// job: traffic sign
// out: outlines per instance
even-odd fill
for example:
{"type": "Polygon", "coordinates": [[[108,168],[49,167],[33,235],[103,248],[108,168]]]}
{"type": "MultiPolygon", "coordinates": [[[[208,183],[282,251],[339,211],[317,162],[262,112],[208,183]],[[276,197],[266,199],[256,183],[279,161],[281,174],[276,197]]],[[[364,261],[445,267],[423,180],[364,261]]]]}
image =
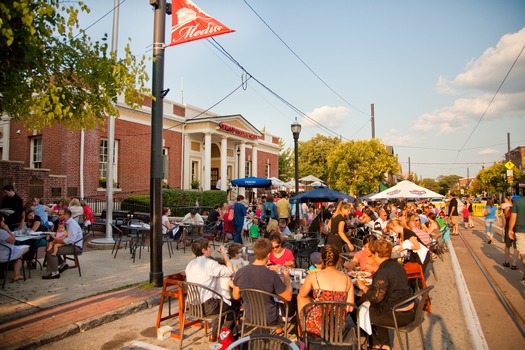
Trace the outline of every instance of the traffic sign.
{"type": "Polygon", "coordinates": [[[511,161],[507,161],[509,162],[505,163],[505,167],[510,170],[511,169],[515,166],[511,161]]]}

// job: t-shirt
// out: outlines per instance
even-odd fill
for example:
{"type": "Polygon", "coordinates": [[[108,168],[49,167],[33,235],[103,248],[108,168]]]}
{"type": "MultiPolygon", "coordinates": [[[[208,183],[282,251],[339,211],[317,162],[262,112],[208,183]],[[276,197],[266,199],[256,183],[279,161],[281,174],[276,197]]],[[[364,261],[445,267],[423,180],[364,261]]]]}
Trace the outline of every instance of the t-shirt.
{"type": "Polygon", "coordinates": [[[246,213],[246,208],[242,203],[238,202],[236,202],[233,207],[234,211],[233,225],[236,227],[243,226],[246,213]]]}
{"type": "Polygon", "coordinates": [[[489,215],[487,215],[486,214],[485,219],[496,219],[497,207],[493,206],[491,207],[487,205],[487,206],[484,207],[484,210],[488,209],[489,211],[489,215]]]}
{"type": "Polygon", "coordinates": [[[23,210],[23,200],[19,195],[15,193],[13,197],[10,197],[6,195],[3,197],[2,202],[0,206],[1,209],[10,209],[15,212],[7,216],[4,214],[4,218],[5,224],[9,226],[20,223],[21,221],[23,210]]]}
{"type": "Polygon", "coordinates": [[[277,207],[278,213],[279,218],[288,218],[290,215],[290,205],[289,201],[285,198],[281,198],[277,203],[277,207]]]}
{"type": "MultiPolygon", "coordinates": [[[[267,268],[266,266],[251,264],[242,268],[236,272],[233,283],[236,286],[241,289],[248,289],[246,288],[256,289],[279,295],[286,291],[286,287],[284,283],[276,272],[267,268]]],[[[269,324],[274,323],[279,318],[279,310],[278,305],[271,296],[265,296],[265,305],[267,320],[269,324]]],[[[247,320],[250,320],[250,305],[245,301],[244,306],[247,320]]]]}
{"type": "Polygon", "coordinates": [[[249,233],[250,231],[250,236],[253,238],[258,238],[259,236],[259,226],[257,225],[251,225],[250,228],[249,233]]]}
{"type": "Polygon", "coordinates": [[[214,209],[212,209],[209,213],[207,220],[210,223],[214,223],[218,220],[219,216],[220,215],[218,211],[214,209]]]}
{"type": "Polygon", "coordinates": [[[269,256],[269,260],[272,265],[285,265],[286,262],[295,260],[293,254],[289,249],[285,248],[284,247],[284,252],[279,258],[275,257],[273,250],[272,251],[269,256]]]}
{"type": "Polygon", "coordinates": [[[455,197],[451,199],[449,205],[449,210],[451,210],[453,211],[449,213],[449,215],[454,216],[458,216],[458,205],[457,200],[455,197]]]}
{"type": "Polygon", "coordinates": [[[511,213],[516,213],[517,215],[514,231],[517,232],[525,233],[525,196],[514,201],[511,211],[511,213]]]}

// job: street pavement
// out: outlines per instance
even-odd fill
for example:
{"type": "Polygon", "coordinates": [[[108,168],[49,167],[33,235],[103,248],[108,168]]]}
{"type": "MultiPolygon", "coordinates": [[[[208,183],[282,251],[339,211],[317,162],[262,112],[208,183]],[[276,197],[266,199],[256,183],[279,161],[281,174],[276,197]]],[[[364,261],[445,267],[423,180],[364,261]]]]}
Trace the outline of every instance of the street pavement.
{"type": "MultiPolygon", "coordinates": [[[[121,249],[115,260],[108,250],[94,250],[86,249],[80,258],[82,273],[80,278],[76,269],[69,269],[58,280],[41,280],[46,271],[32,270],[32,277],[25,282],[7,283],[5,289],[0,291],[0,349],[32,349],[40,346],[44,349],[74,348],[78,350],[85,349],[145,349],[154,347],[169,348],[178,347],[179,341],[172,338],[162,341],[156,339],[155,324],[161,288],[148,287],[150,255],[146,248],[142,253],[142,258],[133,263],[128,250],[121,249]]],[[[431,293],[432,303],[432,313],[426,315],[424,326],[425,347],[437,349],[464,349],[473,347],[467,322],[464,317],[453,270],[459,266],[454,266],[449,254],[445,254],[444,261],[435,260],[436,277],[431,273],[426,283],[435,287],[431,293]]],[[[190,250],[176,252],[170,259],[165,246],[163,252],[163,271],[165,275],[183,271],[192,256],[190,250]]],[[[184,341],[184,349],[209,349],[209,343],[203,336],[203,330],[192,328],[185,333],[190,339],[184,341]]],[[[418,332],[414,330],[409,337],[411,347],[421,348],[418,332]]],[[[397,338],[393,346],[398,347],[397,338]]]]}

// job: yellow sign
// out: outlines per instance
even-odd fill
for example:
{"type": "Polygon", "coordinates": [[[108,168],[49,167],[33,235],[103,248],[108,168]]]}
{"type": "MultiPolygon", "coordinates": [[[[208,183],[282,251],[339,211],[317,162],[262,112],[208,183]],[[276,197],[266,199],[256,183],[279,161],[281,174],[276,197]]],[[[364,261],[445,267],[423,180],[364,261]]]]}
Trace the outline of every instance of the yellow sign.
{"type": "Polygon", "coordinates": [[[511,161],[507,161],[509,162],[505,163],[505,167],[510,170],[511,169],[515,166],[514,165],[511,161]]]}

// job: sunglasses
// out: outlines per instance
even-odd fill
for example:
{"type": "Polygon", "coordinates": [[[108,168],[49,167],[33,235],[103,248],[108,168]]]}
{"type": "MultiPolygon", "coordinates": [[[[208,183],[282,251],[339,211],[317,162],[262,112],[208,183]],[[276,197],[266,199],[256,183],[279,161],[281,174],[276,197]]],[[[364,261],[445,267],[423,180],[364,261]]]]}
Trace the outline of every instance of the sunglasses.
{"type": "Polygon", "coordinates": [[[278,245],[273,246],[273,249],[279,249],[281,245],[280,244],[278,245]]]}

